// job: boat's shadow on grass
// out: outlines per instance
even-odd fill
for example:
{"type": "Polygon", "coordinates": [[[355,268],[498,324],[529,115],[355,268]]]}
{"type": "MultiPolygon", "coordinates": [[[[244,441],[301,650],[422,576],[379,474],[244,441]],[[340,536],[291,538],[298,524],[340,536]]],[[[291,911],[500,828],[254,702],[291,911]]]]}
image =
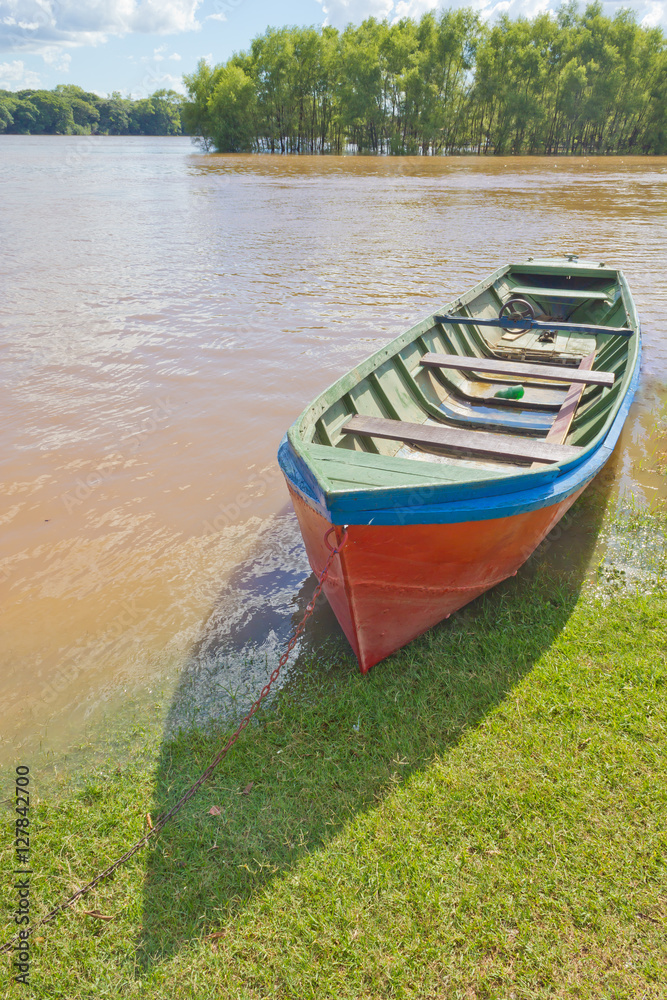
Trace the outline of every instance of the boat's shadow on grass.
{"type": "MultiPolygon", "coordinates": [[[[273,705],[262,711],[212,777],[161,834],[147,854],[141,937],[137,943],[139,967],[146,971],[197,939],[222,930],[269,881],[286,876],[304,854],[317,849],[358,813],[369,808],[479,724],[528,672],[565,626],[579,596],[599,530],[613,473],[609,468],[573,509],[567,520],[518,574],[362,677],[338,629],[326,650],[303,648],[299,668],[273,705]]],[[[229,731],[218,725],[217,732],[184,731],[164,742],[157,765],[152,816],[165,812],[204,769],[229,731]]],[[[187,673],[171,707],[174,719],[183,718],[182,698],[193,698],[193,678],[187,673]]],[[[313,589],[312,577],[300,591],[295,621],[302,615],[313,589]]],[[[317,616],[331,617],[324,601],[315,614],[314,635],[319,634],[317,616]]],[[[233,652],[233,634],[225,638],[233,652]]]]}

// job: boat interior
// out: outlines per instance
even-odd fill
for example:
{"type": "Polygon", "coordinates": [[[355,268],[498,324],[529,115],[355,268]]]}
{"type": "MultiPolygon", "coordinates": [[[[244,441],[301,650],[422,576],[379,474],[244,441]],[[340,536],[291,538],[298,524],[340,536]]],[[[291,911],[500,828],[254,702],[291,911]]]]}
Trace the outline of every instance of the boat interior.
{"type": "MultiPolygon", "coordinates": [[[[630,295],[620,272],[602,263],[559,259],[508,265],[390,344],[341,379],[313,403],[300,420],[301,441],[321,458],[335,456],[335,466],[326,464],[338,483],[359,483],[359,467],[364,465],[391,472],[390,463],[352,462],[354,472],[342,468],[348,453],[414,461],[460,470],[456,475],[506,474],[519,468],[539,468],[570,460],[593,443],[611,419],[627,387],[636,350],[638,322],[630,295]]],[[[361,478],[369,485],[368,471],[361,478]]]]}

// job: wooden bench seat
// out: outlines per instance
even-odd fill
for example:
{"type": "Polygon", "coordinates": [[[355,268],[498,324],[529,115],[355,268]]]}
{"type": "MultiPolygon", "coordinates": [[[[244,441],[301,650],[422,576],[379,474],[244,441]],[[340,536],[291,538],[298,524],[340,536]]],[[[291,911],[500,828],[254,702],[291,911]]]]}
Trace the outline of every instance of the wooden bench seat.
{"type": "Polygon", "coordinates": [[[405,442],[428,447],[434,447],[452,452],[460,457],[479,457],[515,461],[527,461],[549,464],[570,460],[581,454],[581,448],[518,436],[470,431],[447,427],[413,423],[361,415],[355,415],[341,428],[342,432],[405,442]]]}
{"type": "Polygon", "coordinates": [[[573,302],[587,300],[605,302],[609,302],[611,298],[605,293],[600,291],[573,289],[564,289],[548,288],[526,285],[518,285],[511,288],[509,298],[516,296],[530,296],[539,299],[549,299],[573,302]]]}
{"type": "Polygon", "coordinates": [[[493,359],[431,353],[426,353],[421,360],[421,365],[428,367],[449,368],[460,371],[467,371],[504,376],[508,375],[523,379],[546,380],[586,385],[613,386],[615,379],[614,372],[588,371],[577,368],[517,362],[493,359]]]}
{"type": "Polygon", "coordinates": [[[572,323],[563,321],[559,319],[552,319],[547,322],[538,320],[513,320],[505,317],[493,319],[447,314],[433,315],[433,323],[438,324],[456,324],[471,325],[479,327],[494,327],[513,330],[524,330],[553,331],[609,335],[629,337],[636,332],[630,327],[615,327],[584,323],[572,323]]]}

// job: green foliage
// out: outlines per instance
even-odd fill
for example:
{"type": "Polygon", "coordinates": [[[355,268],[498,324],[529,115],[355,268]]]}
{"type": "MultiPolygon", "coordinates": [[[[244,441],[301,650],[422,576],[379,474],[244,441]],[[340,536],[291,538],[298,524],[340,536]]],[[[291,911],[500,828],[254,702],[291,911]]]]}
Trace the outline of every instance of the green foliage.
{"type": "Polygon", "coordinates": [[[406,17],[394,24],[370,18],[341,32],[333,28],[271,28],[253,40],[249,50],[213,68],[202,60],[194,73],[184,78],[190,100],[183,112],[189,131],[222,152],[243,149],[288,153],[341,152],[348,147],[361,152],[400,154],[470,152],[505,154],[667,153],[667,52],[662,29],[639,26],[632,11],[623,8],[612,19],[603,15],[601,3],[588,4],[583,14],[574,0],[562,6],[556,17],[544,12],[533,19],[501,17],[490,27],[471,9],[427,13],[418,21],[406,17]]]}
{"type": "Polygon", "coordinates": [[[21,133],[60,134],[71,134],[74,130],[74,121],[70,100],[54,92],[41,90],[22,90],[15,95],[16,105],[13,114],[13,123],[9,130],[21,133]]]}
{"type": "Polygon", "coordinates": [[[128,106],[130,102],[123,99],[118,92],[114,92],[106,100],[99,100],[98,109],[100,114],[99,129],[100,134],[119,135],[130,134],[128,106]]]}
{"type": "Polygon", "coordinates": [[[13,113],[17,103],[13,100],[11,93],[4,90],[0,92],[0,133],[7,130],[14,122],[13,113]]]}
{"type": "Polygon", "coordinates": [[[123,135],[136,134],[159,135],[180,135],[185,131],[181,116],[184,97],[172,90],[158,90],[150,98],[135,100],[124,98],[117,91],[105,99],[74,85],[58,85],[53,91],[25,90],[15,93],[0,90],[0,132],[24,134],[97,134],[123,135]]]}
{"type": "Polygon", "coordinates": [[[253,126],[253,119],[256,102],[254,83],[241,67],[231,64],[223,69],[208,103],[209,112],[213,123],[213,140],[217,149],[224,152],[236,152],[248,150],[252,147],[254,131],[253,126]]]}
{"type": "Polygon", "coordinates": [[[128,110],[129,130],[131,134],[156,135],[174,135],[181,134],[180,106],[182,99],[180,95],[171,90],[158,90],[149,98],[132,102],[128,110]]]}
{"type": "Polygon", "coordinates": [[[220,74],[220,68],[213,70],[204,59],[200,59],[195,73],[183,77],[184,83],[187,89],[190,100],[184,103],[182,114],[186,131],[200,138],[204,146],[208,148],[211,142],[211,124],[209,112],[209,102],[220,74]]]}

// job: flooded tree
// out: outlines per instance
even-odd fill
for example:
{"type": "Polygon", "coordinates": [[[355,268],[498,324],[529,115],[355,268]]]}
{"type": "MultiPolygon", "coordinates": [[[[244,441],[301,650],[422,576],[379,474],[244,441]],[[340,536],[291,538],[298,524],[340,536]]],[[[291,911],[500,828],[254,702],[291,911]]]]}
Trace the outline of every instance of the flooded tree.
{"type": "Polygon", "coordinates": [[[184,78],[189,98],[184,117],[192,132],[220,151],[265,151],[285,153],[339,153],[345,150],[383,154],[434,154],[464,152],[507,154],[667,153],[667,53],[663,30],[639,25],[632,11],[624,9],[609,19],[598,2],[590,3],[581,14],[574,0],[569,0],[554,16],[546,12],[533,18],[501,16],[494,25],[485,24],[471,8],[427,13],[419,21],[407,17],[393,24],[371,18],[340,32],[333,28],[271,28],[253,40],[249,50],[214,68],[201,61],[195,73],[184,78]]]}

